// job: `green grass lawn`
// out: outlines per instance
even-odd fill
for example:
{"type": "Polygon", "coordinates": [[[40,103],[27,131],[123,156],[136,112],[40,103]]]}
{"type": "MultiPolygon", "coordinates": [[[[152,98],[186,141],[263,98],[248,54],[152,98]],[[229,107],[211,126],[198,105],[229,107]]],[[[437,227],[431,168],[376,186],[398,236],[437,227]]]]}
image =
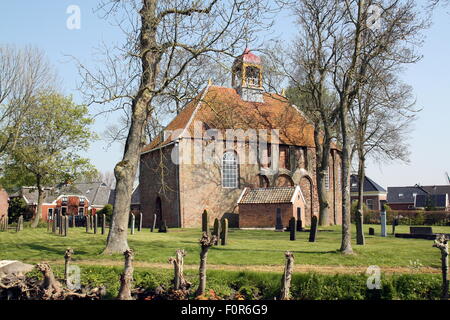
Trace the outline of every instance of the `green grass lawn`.
{"type": "MultiPolygon", "coordinates": [[[[426,267],[440,268],[440,253],[436,248],[432,248],[433,241],[416,239],[402,239],[391,236],[384,238],[380,237],[380,226],[365,225],[366,246],[357,246],[353,239],[353,247],[356,254],[351,256],[345,256],[338,252],[341,239],[341,228],[337,226],[322,228],[317,237],[317,242],[313,243],[308,242],[308,232],[297,233],[297,241],[289,241],[289,233],[263,230],[229,230],[229,244],[225,246],[216,246],[211,248],[208,255],[208,263],[213,264],[238,265],[282,265],[284,261],[283,251],[289,250],[294,252],[296,264],[338,266],[364,266],[375,265],[389,267],[409,267],[411,261],[416,261],[426,267]],[[368,236],[368,227],[375,227],[376,236],[368,236]]],[[[66,247],[72,247],[75,252],[74,260],[123,260],[122,255],[105,256],[100,254],[105,245],[106,235],[86,234],[84,228],[69,229],[69,236],[64,237],[50,233],[44,228],[32,229],[27,228],[18,233],[12,230],[0,233],[0,259],[17,260],[32,263],[62,260],[66,247]]],[[[135,250],[135,260],[153,263],[167,263],[169,257],[174,255],[176,249],[186,249],[185,264],[198,264],[200,229],[170,229],[168,233],[151,233],[148,228],[133,235],[129,235],[129,246],[135,250]]],[[[433,227],[433,231],[450,233],[450,227],[433,227]]],[[[397,232],[409,232],[409,226],[397,226],[397,232]]],[[[354,225],[352,231],[355,237],[354,225]]]]}

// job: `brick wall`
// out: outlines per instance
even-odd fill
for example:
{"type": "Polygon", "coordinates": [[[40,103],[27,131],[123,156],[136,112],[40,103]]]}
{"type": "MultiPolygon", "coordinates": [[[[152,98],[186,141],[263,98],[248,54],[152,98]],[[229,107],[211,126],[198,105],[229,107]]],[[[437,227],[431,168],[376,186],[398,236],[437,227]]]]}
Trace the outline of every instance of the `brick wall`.
{"type": "Polygon", "coordinates": [[[4,216],[8,214],[8,205],[9,207],[8,200],[8,195],[7,193],[4,189],[0,188],[0,217],[4,216]]]}
{"type": "MultiPolygon", "coordinates": [[[[192,151],[185,159],[190,159],[190,163],[183,162],[179,165],[174,164],[171,160],[172,145],[141,155],[140,175],[141,201],[141,207],[144,217],[144,225],[150,225],[153,221],[153,215],[157,210],[156,198],[160,196],[163,215],[169,227],[201,227],[201,214],[205,208],[213,219],[238,213],[237,200],[245,187],[260,187],[260,166],[256,164],[240,164],[239,169],[240,180],[238,189],[228,189],[222,187],[221,174],[221,155],[217,155],[215,163],[194,164],[191,140],[182,139],[179,144],[180,152],[183,156],[187,154],[187,149],[192,151]]],[[[304,211],[304,225],[310,224],[312,214],[318,215],[319,211],[318,195],[315,181],[315,149],[290,146],[289,151],[289,169],[280,169],[277,174],[266,176],[270,186],[276,186],[277,181],[286,181],[286,177],[290,177],[295,186],[299,184],[306,201],[304,211]],[[282,175],[283,179],[277,179],[282,175]]],[[[334,183],[330,183],[330,211],[329,218],[331,224],[341,223],[341,213],[342,208],[340,190],[334,183]]],[[[331,173],[331,180],[335,179],[334,171],[340,163],[340,158],[337,153],[334,158],[330,157],[331,173]]],[[[236,147],[242,146],[237,143],[236,147]]]]}
{"type": "Polygon", "coordinates": [[[161,221],[166,220],[168,227],[176,227],[181,226],[179,219],[178,200],[178,187],[177,183],[178,171],[178,166],[172,162],[171,156],[174,145],[171,145],[164,148],[148,153],[141,155],[140,168],[140,204],[143,215],[143,225],[147,227],[153,224],[154,213],[158,214],[156,225],[158,228],[161,221]],[[161,205],[161,213],[157,210],[158,198],[160,199],[161,205]]]}

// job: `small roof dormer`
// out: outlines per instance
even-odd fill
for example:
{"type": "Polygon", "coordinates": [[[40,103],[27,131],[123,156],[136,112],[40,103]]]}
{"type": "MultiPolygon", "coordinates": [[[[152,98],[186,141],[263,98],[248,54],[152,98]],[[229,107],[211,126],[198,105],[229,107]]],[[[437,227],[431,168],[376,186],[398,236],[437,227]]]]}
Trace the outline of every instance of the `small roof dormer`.
{"type": "Polygon", "coordinates": [[[262,77],[262,67],[261,58],[252,53],[247,47],[242,54],[235,59],[232,68],[232,86],[239,94],[244,101],[257,102],[264,102],[263,96],[262,77]]]}

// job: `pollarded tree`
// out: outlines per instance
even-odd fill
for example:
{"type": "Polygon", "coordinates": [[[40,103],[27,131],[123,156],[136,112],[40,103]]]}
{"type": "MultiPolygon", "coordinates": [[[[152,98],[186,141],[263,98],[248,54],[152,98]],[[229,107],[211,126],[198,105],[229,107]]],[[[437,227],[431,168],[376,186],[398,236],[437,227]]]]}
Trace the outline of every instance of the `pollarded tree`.
{"type": "Polygon", "coordinates": [[[41,205],[45,198],[44,186],[73,181],[78,177],[87,173],[96,171],[86,158],[80,157],[79,153],[87,150],[90,142],[95,136],[89,128],[93,121],[88,115],[88,110],[86,106],[74,104],[71,97],[65,97],[57,93],[41,93],[30,99],[30,114],[21,121],[16,143],[7,150],[8,155],[4,166],[20,168],[26,176],[32,176],[33,183],[38,192],[38,200],[36,213],[30,226],[36,227],[41,217],[41,205]]]}
{"type": "Polygon", "coordinates": [[[107,18],[117,19],[120,29],[125,32],[125,43],[120,47],[105,49],[106,64],[97,71],[92,71],[80,64],[84,82],[81,89],[92,103],[108,106],[114,110],[126,110],[129,120],[122,160],[115,166],[116,192],[112,222],[104,253],[123,253],[128,247],[126,232],[134,178],[138,167],[140,151],[146,142],[145,133],[148,124],[152,119],[158,99],[164,96],[178,95],[180,87],[176,83],[183,84],[183,76],[190,70],[198,68],[197,61],[207,58],[220,61],[223,56],[236,56],[252,39],[252,35],[257,31],[268,27],[262,16],[273,13],[267,1],[253,0],[244,1],[236,0],[202,0],[198,1],[184,0],[179,1],[143,0],[114,1],[106,0],[100,2],[107,18]]]}

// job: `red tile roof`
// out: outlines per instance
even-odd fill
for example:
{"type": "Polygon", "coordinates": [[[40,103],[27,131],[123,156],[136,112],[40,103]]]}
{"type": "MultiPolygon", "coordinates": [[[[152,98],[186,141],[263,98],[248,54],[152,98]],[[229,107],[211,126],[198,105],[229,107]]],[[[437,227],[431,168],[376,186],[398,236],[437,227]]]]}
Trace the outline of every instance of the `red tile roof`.
{"type": "Polygon", "coordinates": [[[183,133],[175,135],[167,135],[163,142],[162,135],[156,138],[142,150],[143,153],[165,145],[181,137],[194,137],[194,124],[199,121],[204,124],[203,130],[210,128],[223,130],[228,129],[264,129],[269,130],[278,128],[280,143],[283,144],[310,147],[314,147],[314,127],[299,110],[290,104],[286,98],[277,94],[264,93],[264,103],[243,101],[235,89],[217,86],[208,86],[179,113],[165,128],[165,132],[182,129],[183,133]]]}

